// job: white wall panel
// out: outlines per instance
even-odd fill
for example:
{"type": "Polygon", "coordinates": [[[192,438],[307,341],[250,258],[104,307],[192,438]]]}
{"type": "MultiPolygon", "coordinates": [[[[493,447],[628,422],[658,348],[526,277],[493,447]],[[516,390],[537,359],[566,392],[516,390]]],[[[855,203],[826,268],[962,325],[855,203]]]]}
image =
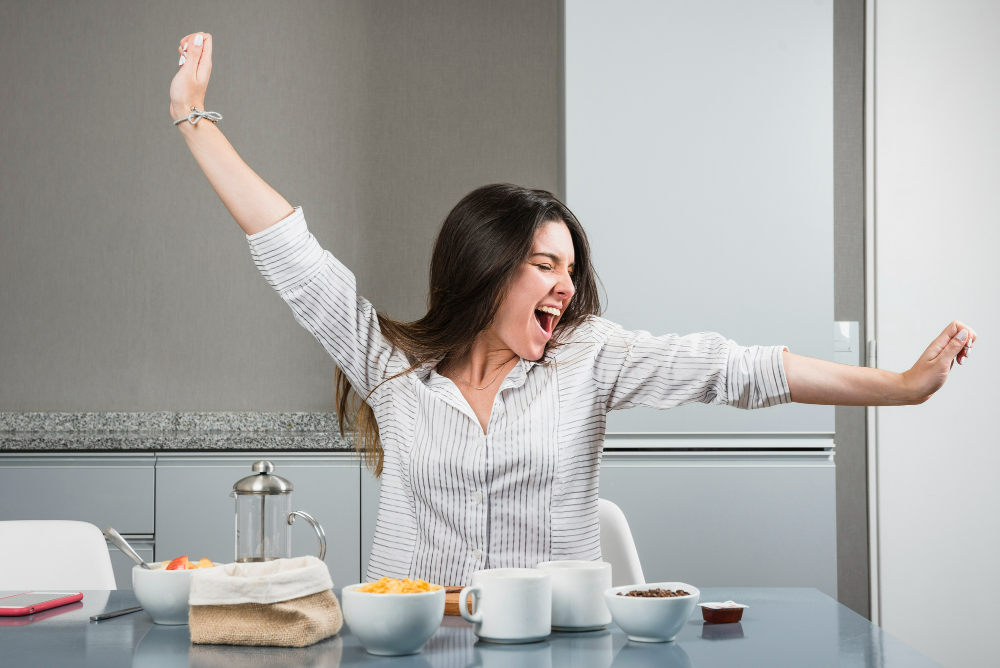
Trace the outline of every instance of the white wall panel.
{"type": "Polygon", "coordinates": [[[995,334],[1000,328],[1000,273],[996,258],[1000,245],[997,213],[1000,209],[1000,81],[995,74],[1000,58],[1000,3],[990,0],[878,0],[875,13],[875,153],[876,313],[878,366],[899,372],[908,368],[949,321],[958,318],[972,325],[981,336],[966,367],[955,366],[945,387],[925,405],[878,409],[878,512],[882,627],[947,666],[994,666],[997,661],[993,639],[1000,622],[1000,608],[978,605],[974,614],[961,614],[959,601],[995,600],[1000,594],[1000,521],[996,510],[1000,503],[1000,441],[995,427],[996,379],[1000,373],[995,334]]]}
{"type": "MultiPolygon", "coordinates": [[[[566,200],[589,232],[598,271],[610,298],[606,315],[629,329],[644,329],[656,334],[716,331],[743,344],[787,345],[792,352],[832,360],[833,275],[833,1],[687,2],[615,2],[567,0],[565,11],[566,118],[566,200]]],[[[612,414],[609,431],[673,432],[678,431],[834,431],[834,413],[831,407],[793,405],[752,412],[696,405],[665,412],[641,409],[612,414]]]]}

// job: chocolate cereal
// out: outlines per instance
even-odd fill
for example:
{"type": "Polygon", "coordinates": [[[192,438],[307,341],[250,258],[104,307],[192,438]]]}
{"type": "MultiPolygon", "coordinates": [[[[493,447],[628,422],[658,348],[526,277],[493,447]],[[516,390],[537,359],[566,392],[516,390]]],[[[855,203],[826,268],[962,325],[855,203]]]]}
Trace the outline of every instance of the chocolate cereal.
{"type": "Polygon", "coordinates": [[[674,597],[689,596],[690,593],[680,589],[675,591],[671,590],[666,590],[658,588],[642,590],[633,590],[627,593],[618,592],[617,596],[644,597],[674,597]]]}

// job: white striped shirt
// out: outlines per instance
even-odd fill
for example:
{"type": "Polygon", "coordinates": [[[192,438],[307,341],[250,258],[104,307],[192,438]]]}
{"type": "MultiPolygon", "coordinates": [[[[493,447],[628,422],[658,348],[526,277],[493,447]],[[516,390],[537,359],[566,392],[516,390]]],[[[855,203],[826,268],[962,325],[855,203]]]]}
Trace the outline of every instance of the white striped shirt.
{"type": "Polygon", "coordinates": [[[380,385],[383,380],[409,367],[404,355],[383,340],[374,307],[357,294],[354,275],[318,243],[308,230],[300,207],[293,214],[269,228],[247,237],[256,266],[293,312],[297,321],[317,338],[361,395],[369,394],[385,454],[376,530],[367,575],[371,581],[383,576],[420,578],[445,585],[468,585],[475,570],[502,567],[532,567],[540,561],[560,559],[599,560],[598,479],[608,411],[636,406],[665,409],[696,401],[750,409],[790,402],[780,347],[743,347],[715,333],[655,336],[643,331],[630,332],[603,318],[590,317],[539,363],[520,359],[499,387],[485,435],[473,410],[453,382],[437,373],[433,364],[380,385]]]}

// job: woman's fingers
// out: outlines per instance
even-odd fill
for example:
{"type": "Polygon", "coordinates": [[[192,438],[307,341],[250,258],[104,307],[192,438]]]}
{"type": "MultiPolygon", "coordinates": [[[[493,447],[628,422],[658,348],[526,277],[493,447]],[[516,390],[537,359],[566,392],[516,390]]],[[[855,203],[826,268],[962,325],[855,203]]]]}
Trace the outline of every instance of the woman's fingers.
{"type": "Polygon", "coordinates": [[[187,48],[184,51],[182,57],[183,65],[190,70],[190,75],[194,77],[197,71],[200,54],[200,48],[194,45],[196,34],[186,41],[187,48]]]}
{"type": "Polygon", "coordinates": [[[201,56],[203,42],[200,34],[196,33],[188,43],[186,57],[187,61],[191,68],[193,73],[197,71],[198,63],[201,56]]]}
{"type": "Polygon", "coordinates": [[[206,81],[211,74],[212,64],[212,52],[213,40],[210,34],[203,32],[203,38],[202,53],[198,71],[199,78],[206,81]]]}
{"type": "Polygon", "coordinates": [[[962,357],[965,346],[969,343],[970,330],[964,326],[959,332],[955,334],[944,349],[942,358],[957,361],[962,365],[962,357]]]}
{"type": "Polygon", "coordinates": [[[967,345],[971,346],[971,342],[975,340],[975,332],[961,321],[955,320],[947,326],[944,330],[930,345],[925,352],[926,359],[931,360],[938,359],[943,353],[945,358],[954,360],[958,353],[967,345]],[[956,340],[964,329],[966,333],[962,340],[956,340]]]}
{"type": "Polygon", "coordinates": [[[968,328],[969,335],[965,344],[960,352],[960,363],[964,365],[964,363],[969,358],[971,350],[975,341],[976,341],[977,335],[974,329],[968,328]]]}
{"type": "Polygon", "coordinates": [[[188,42],[187,47],[186,61],[191,68],[193,74],[197,77],[199,81],[206,81],[210,73],[211,67],[211,36],[207,33],[195,33],[188,42]]]}
{"type": "Polygon", "coordinates": [[[188,56],[188,48],[192,41],[195,34],[194,32],[182,38],[178,45],[178,55],[181,57],[178,65],[183,65],[188,56]]]}
{"type": "Polygon", "coordinates": [[[961,329],[957,327],[958,321],[952,321],[942,332],[928,347],[925,353],[926,359],[931,360],[936,359],[954,337],[961,329]]]}

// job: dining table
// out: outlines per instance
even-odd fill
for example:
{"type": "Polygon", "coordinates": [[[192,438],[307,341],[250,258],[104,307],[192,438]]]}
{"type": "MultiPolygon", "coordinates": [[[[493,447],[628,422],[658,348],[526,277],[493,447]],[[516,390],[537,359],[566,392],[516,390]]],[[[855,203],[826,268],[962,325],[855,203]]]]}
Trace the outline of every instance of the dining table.
{"type": "Polygon", "coordinates": [[[577,633],[554,633],[539,643],[499,646],[478,640],[471,625],[459,617],[447,617],[419,654],[387,658],[368,654],[346,624],[337,635],[305,648],[192,645],[188,626],[157,625],[142,611],[95,622],[90,616],[139,605],[131,590],[84,591],[83,601],[24,617],[0,617],[0,666],[147,667],[307,666],[312,667],[362,666],[463,668],[468,667],[582,668],[759,666],[778,667],[864,666],[920,668],[940,665],[815,588],[701,588],[701,601],[735,601],[749,606],[739,623],[707,624],[697,607],[674,641],[665,643],[633,642],[613,623],[603,630],[577,633]]]}

